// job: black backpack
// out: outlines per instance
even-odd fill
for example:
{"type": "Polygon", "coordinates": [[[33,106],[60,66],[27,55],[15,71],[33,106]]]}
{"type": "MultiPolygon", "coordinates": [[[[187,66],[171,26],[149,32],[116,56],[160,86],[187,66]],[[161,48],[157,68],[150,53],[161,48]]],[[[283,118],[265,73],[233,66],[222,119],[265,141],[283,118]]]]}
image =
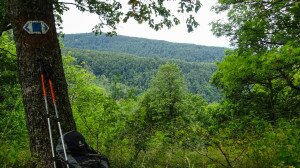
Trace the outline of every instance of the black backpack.
{"type": "Polygon", "coordinates": [[[94,150],[87,144],[83,135],[76,131],[70,131],[72,132],[64,133],[63,137],[65,144],[66,153],[67,153],[68,162],[65,161],[65,157],[61,139],[60,138],[56,147],[56,151],[58,155],[58,159],[60,163],[61,163],[63,167],[67,167],[67,163],[68,164],[70,168],[110,168],[108,160],[105,156],[98,155],[96,151],[94,150]]]}

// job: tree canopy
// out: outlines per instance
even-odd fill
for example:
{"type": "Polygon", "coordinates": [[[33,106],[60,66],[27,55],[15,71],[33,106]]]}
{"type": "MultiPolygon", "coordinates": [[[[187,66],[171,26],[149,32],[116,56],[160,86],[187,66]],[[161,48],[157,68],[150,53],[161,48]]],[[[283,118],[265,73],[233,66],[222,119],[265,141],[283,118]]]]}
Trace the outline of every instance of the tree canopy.
{"type": "Polygon", "coordinates": [[[230,52],[222,63],[218,64],[218,69],[212,78],[215,85],[224,93],[228,100],[232,101],[236,106],[237,115],[249,115],[249,113],[257,115],[270,121],[274,121],[280,118],[293,118],[299,115],[299,98],[300,89],[299,85],[300,59],[299,47],[295,44],[291,43],[285,45],[279,49],[274,49],[267,52],[262,55],[252,54],[242,56],[235,52],[230,52]]]}
{"type": "Polygon", "coordinates": [[[104,77],[108,79],[112,82],[115,81],[126,85],[131,87],[135,92],[135,94],[139,94],[146,90],[149,86],[151,77],[153,76],[160,65],[164,64],[169,61],[177,64],[181,69],[188,86],[189,91],[199,94],[205,97],[210,102],[219,100],[221,96],[220,92],[212,85],[211,85],[209,81],[212,74],[216,68],[215,64],[211,63],[199,62],[187,62],[178,60],[168,59],[155,58],[147,57],[149,58],[141,57],[136,55],[132,55],[120,53],[108,52],[102,52],[89,50],[67,49],[68,52],[72,55],[77,58],[78,63],[82,64],[86,67],[90,69],[94,74],[100,78],[104,77]]]}
{"type": "MultiPolygon", "coordinates": [[[[76,0],[73,2],[63,2],[56,0],[54,2],[55,11],[56,11],[58,15],[58,21],[62,23],[62,21],[59,15],[62,15],[64,11],[69,10],[68,5],[74,5],[79,10],[83,12],[87,11],[91,13],[99,15],[99,23],[95,26],[93,30],[97,33],[102,33],[102,30],[105,26],[110,28],[112,31],[107,34],[112,35],[116,33],[115,30],[117,29],[116,25],[121,22],[126,22],[131,18],[135,20],[139,23],[146,23],[152,28],[156,30],[160,30],[164,27],[170,28],[181,23],[176,15],[168,7],[167,1],[163,0],[146,1],[134,0],[129,0],[125,2],[120,1],[116,0],[108,1],[100,1],[80,0],[76,0]]],[[[201,6],[200,0],[189,1],[181,0],[177,1],[178,7],[177,12],[184,13],[197,13],[201,6]]],[[[187,29],[189,32],[199,25],[195,19],[193,15],[188,15],[190,16],[186,19],[187,29]]]]}
{"type": "Polygon", "coordinates": [[[257,53],[262,52],[271,48],[281,46],[291,41],[298,42],[299,44],[300,36],[300,2],[297,0],[274,0],[270,1],[264,0],[219,0],[219,3],[214,8],[215,13],[227,12],[227,21],[220,20],[212,23],[212,29],[215,35],[220,36],[226,36],[230,38],[232,45],[238,47],[239,51],[242,52],[249,50],[257,53]]]}
{"type": "MultiPolygon", "coordinates": [[[[93,31],[96,33],[102,33],[104,28],[108,28],[112,31],[106,33],[109,35],[115,35],[118,23],[122,22],[126,23],[129,19],[133,19],[140,23],[145,23],[155,30],[159,30],[165,27],[170,28],[176,25],[180,24],[180,20],[176,15],[176,12],[184,13],[190,14],[185,21],[187,28],[188,32],[192,32],[194,28],[198,27],[199,23],[198,23],[193,15],[198,12],[201,6],[200,0],[187,0],[180,0],[176,2],[178,5],[177,11],[175,12],[170,10],[168,7],[169,3],[176,3],[174,2],[170,2],[163,0],[145,1],[133,0],[129,0],[125,2],[116,0],[107,1],[87,0],[76,0],[69,2],[54,0],[52,3],[54,10],[57,28],[62,28],[61,26],[63,21],[61,17],[64,12],[69,10],[70,5],[74,6],[80,11],[84,12],[88,12],[99,16],[99,22],[94,26],[93,31]]],[[[0,36],[3,32],[12,28],[10,21],[11,18],[8,13],[9,9],[11,8],[9,0],[4,0],[0,2],[0,36]]]]}

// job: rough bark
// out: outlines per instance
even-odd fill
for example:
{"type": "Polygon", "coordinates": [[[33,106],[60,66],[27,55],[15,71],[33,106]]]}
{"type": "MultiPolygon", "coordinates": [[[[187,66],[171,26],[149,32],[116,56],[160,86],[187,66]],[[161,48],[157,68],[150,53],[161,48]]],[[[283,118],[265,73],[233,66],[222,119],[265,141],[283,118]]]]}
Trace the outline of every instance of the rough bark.
{"type": "MultiPolygon", "coordinates": [[[[21,85],[23,97],[23,101],[26,113],[26,120],[30,141],[30,148],[32,155],[37,158],[38,167],[52,167],[50,143],[45,113],[45,109],[39,68],[41,60],[47,63],[51,69],[56,97],[57,101],[58,109],[60,115],[63,132],[75,130],[76,126],[72,114],[67,89],[67,85],[63,69],[61,53],[56,31],[53,10],[53,0],[9,0],[9,12],[15,40],[17,53],[17,61],[19,76],[19,80],[21,85]],[[23,27],[26,22],[31,20],[44,21],[49,27],[49,31],[45,34],[34,34],[32,35],[23,30],[23,27]]],[[[51,115],[51,119],[54,141],[54,145],[55,147],[59,136],[58,129],[53,106],[49,91],[49,87],[47,87],[48,93],[49,111],[51,115]]]]}

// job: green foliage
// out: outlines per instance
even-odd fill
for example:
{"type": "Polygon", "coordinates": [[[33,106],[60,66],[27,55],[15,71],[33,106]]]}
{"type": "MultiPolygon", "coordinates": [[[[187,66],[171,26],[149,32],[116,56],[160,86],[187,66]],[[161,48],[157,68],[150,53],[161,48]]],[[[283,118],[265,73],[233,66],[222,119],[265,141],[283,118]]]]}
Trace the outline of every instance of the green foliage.
{"type": "Polygon", "coordinates": [[[239,55],[235,52],[230,53],[224,60],[223,62],[218,64],[218,69],[213,77],[213,83],[222,90],[228,100],[235,104],[236,115],[256,115],[268,120],[273,121],[283,117],[291,119],[291,118],[299,116],[298,111],[300,110],[299,101],[299,94],[300,88],[298,84],[297,86],[300,61],[300,48],[293,44],[288,44],[278,49],[271,50],[262,55],[254,54],[249,56],[247,55],[243,56],[239,55]]]}
{"type": "Polygon", "coordinates": [[[210,160],[196,152],[192,152],[187,150],[183,150],[182,148],[174,147],[170,147],[172,148],[168,150],[166,149],[162,150],[160,149],[154,149],[156,148],[146,151],[148,152],[142,152],[143,157],[139,158],[137,161],[137,165],[141,165],[139,166],[134,166],[136,167],[140,167],[142,166],[154,168],[169,167],[175,168],[190,167],[207,167],[208,164],[209,166],[210,160]]]}
{"type": "MultiPolygon", "coordinates": [[[[166,43],[119,37],[109,40],[99,36],[103,48],[98,48],[98,44],[86,46],[92,49],[113,50],[130,53],[134,50],[146,58],[108,52],[96,52],[85,50],[70,50],[78,60],[70,56],[63,57],[64,66],[69,88],[69,95],[78,129],[86,138],[89,144],[99,152],[108,156],[113,167],[246,167],[300,167],[299,113],[300,109],[300,65],[299,28],[299,3],[295,1],[243,1],[221,0],[215,10],[220,11],[229,10],[228,24],[215,23],[213,28],[217,34],[230,36],[233,43],[237,41],[237,50],[227,52],[224,61],[218,64],[212,82],[224,93],[224,99],[217,103],[208,103],[200,94],[211,100],[217,99],[210,96],[218,93],[208,82],[216,66],[211,62],[221,60],[222,56],[214,53],[200,56],[191,50],[199,51],[196,46],[182,45],[186,54],[179,54],[178,45],[166,43]],[[161,52],[167,59],[152,58],[161,52]],[[144,49],[146,44],[153,47],[149,51],[144,49]],[[127,47],[123,42],[130,43],[127,47]],[[175,60],[181,58],[186,61],[175,60]]],[[[24,108],[21,100],[20,87],[17,80],[15,47],[10,34],[6,32],[0,39],[0,162],[2,167],[34,167],[34,159],[30,156],[25,125],[24,108]]],[[[111,26],[120,21],[117,17],[121,8],[118,2],[75,1],[80,10],[89,10],[107,18],[111,26]],[[96,12],[104,8],[103,13],[96,12]],[[112,15],[105,15],[108,11],[112,15]]],[[[141,2],[133,0],[129,2],[133,11],[127,14],[141,22],[145,21],[152,22],[146,12],[157,11],[159,16],[171,18],[162,1],[155,1],[151,10],[141,2]]],[[[87,35],[70,36],[77,46],[96,41],[87,35]],[[87,42],[77,40],[87,37],[87,42]]],[[[192,2],[180,1],[181,10],[199,10],[200,2],[195,0],[196,6],[191,6],[192,2]]],[[[57,12],[63,12],[63,3],[55,2],[57,12]]],[[[149,23],[155,29],[160,29],[162,25],[149,23]]],[[[171,22],[163,21],[167,27],[178,21],[171,22]]],[[[192,19],[188,24],[196,26],[192,19]]],[[[219,49],[211,48],[206,51],[215,50],[219,49]]]]}
{"type": "Polygon", "coordinates": [[[144,39],[142,38],[128,37],[119,35],[114,37],[96,36],[90,32],[85,34],[68,34],[64,35],[63,41],[66,47],[71,48],[85,49],[101,51],[107,51],[123,53],[131,54],[139,56],[152,58],[156,58],[177,59],[189,62],[210,62],[221,61],[223,57],[225,48],[219,47],[213,47],[203,46],[191,44],[173,43],[164,41],[144,39]]]}
{"type": "MultiPolygon", "coordinates": [[[[231,38],[231,43],[237,47],[237,50],[227,52],[223,62],[219,63],[217,70],[213,76],[212,81],[224,94],[224,100],[217,104],[211,104],[206,109],[209,118],[212,125],[207,128],[204,137],[207,137],[208,149],[215,151],[219,151],[219,156],[215,155],[211,160],[215,160],[215,166],[222,165],[225,167],[299,167],[299,114],[300,106],[299,101],[300,95],[299,74],[300,66],[299,29],[300,25],[299,18],[299,1],[258,1],[252,0],[248,1],[220,0],[218,5],[214,8],[217,13],[227,11],[228,21],[224,22],[218,21],[212,24],[214,33],[218,36],[227,36],[231,38]]],[[[210,157],[209,151],[205,154],[210,157]]]]}
{"type": "Polygon", "coordinates": [[[24,109],[21,97],[21,91],[20,86],[17,79],[17,70],[15,60],[16,60],[15,51],[15,47],[10,34],[4,33],[0,39],[0,47],[1,45],[0,53],[0,143],[0,162],[2,167],[28,167],[32,166],[32,160],[29,152],[27,131],[25,121],[24,109]]]}
{"type": "Polygon", "coordinates": [[[95,76],[90,72],[84,69],[82,66],[76,65],[76,59],[70,56],[67,56],[63,58],[64,63],[64,67],[69,88],[69,94],[73,111],[73,114],[77,125],[77,129],[84,135],[88,142],[96,151],[109,157],[112,165],[116,167],[120,167],[119,165],[125,166],[131,152],[129,142],[128,140],[119,140],[117,139],[125,126],[126,118],[130,113],[125,113],[131,109],[131,105],[128,100],[126,103],[119,103],[123,106],[119,105],[104,88],[104,87],[97,84],[95,76]]]}
{"type": "Polygon", "coordinates": [[[183,72],[186,81],[187,81],[189,90],[194,93],[199,94],[206,98],[209,101],[217,101],[221,96],[218,90],[209,83],[209,80],[211,75],[215,69],[215,65],[211,63],[193,63],[176,60],[167,60],[156,58],[147,58],[139,57],[131,55],[116,53],[106,52],[98,52],[86,50],[78,50],[73,49],[69,52],[77,58],[79,63],[81,62],[85,62],[84,66],[90,69],[94,74],[103,79],[103,74],[112,83],[113,87],[111,90],[117,91],[120,97],[128,97],[131,93],[131,95],[135,95],[140,93],[148,88],[151,78],[155,73],[159,66],[169,61],[173,62],[179,65],[183,72]],[[132,88],[128,88],[120,83],[124,84],[132,88]]]}
{"type": "Polygon", "coordinates": [[[218,13],[223,12],[227,12],[227,21],[225,22],[220,20],[216,22],[212,23],[212,29],[217,36],[228,36],[231,40],[232,45],[237,46],[240,53],[250,50],[257,53],[262,53],[268,49],[273,47],[277,47],[286,44],[291,41],[298,42],[299,44],[300,24],[300,12],[299,2],[296,0],[280,0],[268,1],[246,0],[219,0],[219,3],[213,8],[218,13]]]}
{"type": "MultiPolygon", "coordinates": [[[[228,128],[219,129],[212,134],[206,131],[201,131],[201,136],[204,136],[207,143],[207,151],[200,151],[204,156],[208,157],[213,161],[212,165],[228,167],[267,167],[295,167],[299,166],[299,129],[297,128],[299,125],[299,121],[295,120],[289,121],[288,122],[283,120],[278,122],[276,126],[273,126],[263,121],[256,122],[253,118],[250,124],[249,122],[249,127],[253,124],[262,124],[261,126],[253,128],[254,129],[248,128],[244,129],[242,134],[235,131],[234,129],[228,128]]],[[[235,121],[232,122],[234,125],[235,121]]]]}
{"type": "MultiPolygon", "coordinates": [[[[143,105],[146,109],[145,110],[146,112],[144,120],[151,125],[156,125],[167,126],[169,122],[174,122],[179,117],[183,117],[183,112],[181,109],[181,105],[187,93],[186,83],[185,85],[184,79],[178,66],[172,63],[168,63],[161,66],[152,81],[150,87],[147,92],[144,98],[143,105]]],[[[169,130],[164,128],[161,130],[169,130]]]]}
{"type": "Polygon", "coordinates": [[[228,10],[228,23],[217,22],[213,24],[213,29],[217,35],[225,35],[231,37],[232,43],[236,43],[237,49],[228,53],[223,62],[218,64],[218,68],[212,79],[213,83],[225,94],[225,100],[220,104],[215,105],[208,108],[212,117],[212,122],[216,126],[210,127],[209,135],[213,139],[222,140],[210,145],[214,149],[218,149],[224,157],[223,161],[218,161],[228,167],[280,167],[299,166],[298,145],[299,141],[298,136],[298,122],[291,120],[299,117],[299,86],[298,79],[300,59],[299,46],[297,42],[299,39],[299,23],[295,5],[296,1],[274,1],[270,2],[260,1],[228,1],[219,1],[219,6],[215,7],[217,12],[228,10]],[[243,151],[238,160],[229,160],[234,158],[235,151],[243,151]],[[248,140],[240,146],[236,143],[231,144],[226,142],[238,141],[248,140]],[[228,129],[227,133],[223,131],[228,129]],[[268,122],[272,122],[271,126],[268,122]]]}
{"type": "Polygon", "coordinates": [[[182,110],[187,112],[189,113],[185,114],[185,118],[187,118],[191,121],[196,122],[201,125],[204,124],[208,124],[208,120],[207,116],[208,116],[205,111],[206,108],[208,104],[206,100],[201,96],[197,94],[188,93],[185,97],[185,99],[183,103],[184,105],[181,107],[185,110],[182,110]]]}
{"type": "Polygon", "coordinates": [[[3,20],[1,19],[3,19],[6,12],[6,9],[7,1],[4,0],[0,2],[0,16],[1,20],[0,18],[0,25],[3,20]]]}
{"type": "MultiPolygon", "coordinates": [[[[224,101],[207,105],[206,101],[199,95],[188,93],[180,68],[187,79],[195,77],[184,72],[191,66],[199,69],[195,63],[185,63],[186,67],[181,61],[169,61],[164,60],[159,64],[154,63],[160,59],[149,59],[113,53],[96,53],[89,51],[72,50],[83,66],[101,75],[112,74],[113,82],[99,81],[103,84],[113,85],[112,95],[120,102],[118,104],[122,112],[125,123],[125,129],[119,129],[118,138],[109,143],[111,149],[110,156],[117,167],[164,167],[168,166],[177,167],[195,166],[224,167],[278,167],[299,166],[297,147],[300,139],[296,138],[299,131],[296,127],[298,124],[286,121],[298,117],[299,101],[299,47],[293,42],[280,48],[270,50],[262,54],[248,52],[240,53],[236,51],[227,51],[227,56],[223,62],[219,63],[217,71],[214,75],[212,81],[225,94],[224,101]],[[128,99],[123,96],[121,83],[131,81],[129,76],[133,75],[134,82],[144,78],[135,78],[134,69],[142,69],[143,74],[148,74],[148,69],[156,67],[162,65],[150,83],[148,89],[136,99],[128,99]],[[124,151],[119,155],[118,150],[124,151]],[[81,55],[88,55],[91,57],[85,57],[81,55]]],[[[108,80],[103,75],[99,80],[108,80]]]]}
{"type": "MultiPolygon", "coordinates": [[[[82,62],[83,66],[77,65],[77,60],[69,55],[63,58],[66,75],[69,87],[69,94],[78,130],[83,133],[89,143],[99,152],[108,156],[113,167],[236,167],[278,167],[299,166],[299,141],[299,119],[288,121],[281,116],[273,125],[263,120],[261,116],[245,115],[235,116],[241,107],[230,99],[220,103],[208,104],[201,96],[189,93],[180,68],[172,62],[162,65],[151,81],[149,89],[136,99],[127,97],[115,101],[109,91],[104,88],[111,88],[103,84],[111,85],[105,78],[98,79],[89,71],[83,68],[86,64],[82,62]]],[[[0,103],[1,113],[0,126],[10,125],[1,134],[0,155],[1,162],[4,167],[29,167],[34,166],[28,148],[23,108],[20,97],[20,88],[14,86],[3,91],[5,99],[0,103]]],[[[266,59],[276,68],[283,64],[274,64],[272,55],[277,53],[277,62],[292,63],[296,65],[288,68],[284,71],[293,74],[294,84],[298,82],[297,60],[298,48],[292,45],[288,45],[278,50],[271,51],[262,60],[266,59]]],[[[263,75],[260,68],[253,68],[253,73],[258,71],[263,75]]],[[[227,97],[231,93],[229,89],[224,92],[227,97]]],[[[240,58],[233,55],[226,57],[224,65],[229,57],[240,58]]],[[[269,69],[266,74],[273,75],[269,69]]],[[[230,66],[226,70],[231,71],[230,66]]],[[[238,74],[234,71],[229,73],[238,74]]],[[[267,63],[264,67],[269,67],[267,63]]],[[[11,65],[6,64],[9,68],[11,65]]],[[[248,100],[249,104],[252,100],[248,100]]]]}
{"type": "Polygon", "coordinates": [[[113,131],[111,127],[110,120],[114,120],[114,112],[117,111],[117,106],[115,102],[109,96],[103,88],[95,84],[95,76],[94,76],[80,66],[74,64],[76,60],[72,57],[69,56],[64,59],[64,66],[69,87],[70,98],[74,115],[78,128],[83,134],[87,136],[90,142],[95,148],[97,151],[101,149],[103,150],[104,146],[99,146],[100,144],[104,145],[105,138],[113,137],[113,131]],[[111,135],[108,137],[104,134],[111,135]]]}
{"type": "Polygon", "coordinates": [[[266,166],[271,165],[279,167],[288,166],[293,166],[298,167],[300,164],[300,159],[299,161],[300,156],[299,135],[299,120],[293,120],[288,122],[283,120],[278,122],[276,127],[267,127],[259,140],[251,144],[249,151],[249,155],[250,159],[256,161],[260,165],[264,165],[266,166]]]}
{"type": "Polygon", "coordinates": [[[0,96],[1,94],[1,90],[3,89],[2,87],[6,85],[13,85],[17,84],[17,75],[16,68],[17,70],[16,64],[15,45],[12,38],[12,34],[10,33],[6,33],[2,35],[0,39],[0,47],[1,45],[0,52],[0,78],[0,96]]]}
{"type": "Polygon", "coordinates": [[[0,136],[0,162],[3,167],[30,167],[32,163],[32,159],[30,154],[28,140],[26,125],[25,121],[25,117],[23,104],[21,98],[19,85],[15,85],[10,87],[4,87],[3,95],[3,99],[0,103],[0,136]]]}
{"type": "Polygon", "coordinates": [[[153,150],[156,151],[170,151],[172,155],[176,153],[173,148],[182,148],[188,140],[191,134],[187,133],[192,129],[190,123],[197,120],[202,114],[201,108],[207,104],[202,97],[194,95],[188,94],[185,82],[180,69],[176,64],[170,63],[166,63],[160,67],[157,73],[152,80],[150,87],[143,96],[141,96],[139,107],[136,111],[131,120],[129,120],[128,125],[130,134],[134,139],[134,143],[136,151],[135,159],[138,159],[139,154],[142,155],[149,155],[146,153],[153,150]],[[140,154],[141,150],[145,153],[140,154]]]}
{"type": "MultiPolygon", "coordinates": [[[[9,4],[8,0],[2,0],[0,3],[0,36],[2,36],[3,32],[4,32],[12,28],[12,26],[10,24],[10,20],[8,12],[9,10],[8,8],[9,4]]],[[[1,46],[0,49],[2,48],[1,46]]]]}

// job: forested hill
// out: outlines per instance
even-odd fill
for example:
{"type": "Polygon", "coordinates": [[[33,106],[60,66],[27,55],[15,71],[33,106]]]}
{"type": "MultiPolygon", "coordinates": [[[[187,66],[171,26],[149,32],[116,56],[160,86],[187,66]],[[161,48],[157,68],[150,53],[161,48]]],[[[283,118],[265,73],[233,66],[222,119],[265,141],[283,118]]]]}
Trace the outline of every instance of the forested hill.
{"type": "Polygon", "coordinates": [[[79,63],[85,62],[85,66],[93,72],[97,77],[104,76],[111,81],[119,82],[134,89],[138,93],[145,91],[148,87],[151,79],[157,70],[159,66],[168,62],[173,62],[177,64],[181,69],[187,83],[188,87],[191,92],[200,94],[205,97],[209,101],[214,101],[219,100],[220,96],[220,92],[214,87],[209,83],[210,78],[216,67],[217,66],[213,63],[187,62],[178,60],[166,59],[141,57],[122,53],[117,53],[111,52],[86,50],[78,49],[67,49],[71,55],[75,57],[79,63]]]}
{"type": "Polygon", "coordinates": [[[83,34],[66,34],[64,38],[63,37],[63,42],[66,47],[73,48],[86,49],[102,51],[108,51],[124,53],[136,55],[146,57],[155,57],[171,59],[178,59],[190,62],[213,62],[222,60],[224,53],[225,48],[219,47],[212,47],[196,45],[192,44],[174,43],[158,40],[152,40],[143,38],[129,37],[120,35],[111,37],[107,37],[104,35],[96,36],[92,33],[87,33],[83,34]]]}

